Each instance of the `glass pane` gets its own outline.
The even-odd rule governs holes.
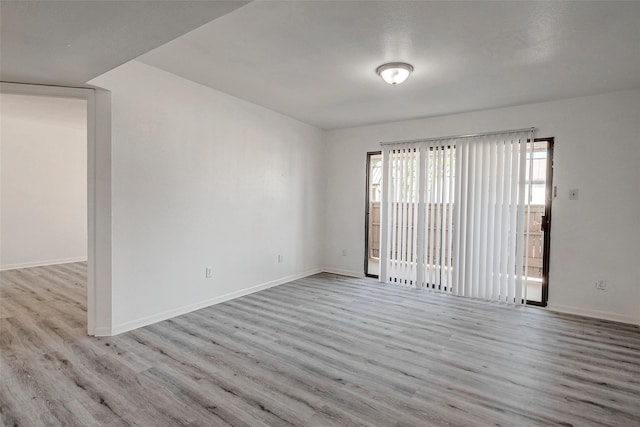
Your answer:
[[[528,215],[528,219],[525,223],[528,252],[524,259],[523,268],[526,279],[526,293],[528,301],[542,302],[543,262],[544,234],[542,230],[542,222],[545,211],[546,195],[547,163],[548,164],[547,141],[534,142],[533,159],[530,152],[527,156],[526,183],[525,198],[531,197],[531,205],[529,213],[525,209],[525,215]]]
[[[380,239],[380,206],[382,186],[382,154],[370,155],[369,169],[368,173],[369,179],[369,202],[368,233],[367,274],[374,275],[379,275],[379,261]]]

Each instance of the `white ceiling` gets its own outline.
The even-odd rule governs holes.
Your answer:
[[[0,80],[28,83],[80,86],[97,76],[133,58],[165,70],[323,128],[337,128],[529,103],[640,87],[640,2],[523,2],[285,1],[281,2],[211,1],[3,1],[0,16]],[[374,72],[377,66],[388,61],[405,61],[413,64],[416,70],[406,83],[396,87],[385,85]]]
[[[88,81],[158,46],[244,5],[247,1],[103,1],[89,0],[67,1],[2,1],[0,5],[0,77],[2,81],[56,85],[83,86]]]
[[[640,87],[640,2],[364,2],[285,1],[281,2],[253,2],[141,56],[140,61],[323,128],[336,128],[537,102]],[[377,66],[388,61],[405,61],[414,65],[416,71],[404,84],[394,87],[384,84],[374,72]]]

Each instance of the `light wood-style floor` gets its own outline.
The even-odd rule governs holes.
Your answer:
[[[540,309],[508,306],[381,285],[375,281],[320,274],[110,338],[85,337],[85,263],[79,263],[2,272],[0,302],[0,412],[2,425],[125,426],[223,425],[250,426],[270,425],[481,426],[591,425],[640,426],[640,327],[552,313]]]

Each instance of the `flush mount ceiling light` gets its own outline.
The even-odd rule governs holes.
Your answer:
[[[413,66],[407,63],[397,62],[387,63],[380,66],[376,69],[376,73],[387,83],[392,85],[396,85],[401,83],[405,81],[413,70]]]

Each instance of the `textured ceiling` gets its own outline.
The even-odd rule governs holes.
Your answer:
[[[83,86],[87,81],[136,57],[143,53],[244,5],[247,1],[99,1],[91,0],[69,1],[4,1],[0,2],[0,77],[2,81],[56,85]]]
[[[0,6],[0,76],[3,81],[78,86],[132,58],[323,128],[336,128],[537,102],[640,87],[640,2],[514,2],[294,1],[274,2],[216,1],[1,1]],[[416,67],[408,82],[396,87],[385,85],[374,72],[377,66],[388,61],[407,61]]]
[[[640,2],[345,2],[253,2],[149,52],[138,59],[143,62],[323,128],[336,128],[551,100],[640,87]],[[394,87],[384,84],[374,72],[376,66],[389,61],[405,61],[414,65],[416,71],[404,84]]]

